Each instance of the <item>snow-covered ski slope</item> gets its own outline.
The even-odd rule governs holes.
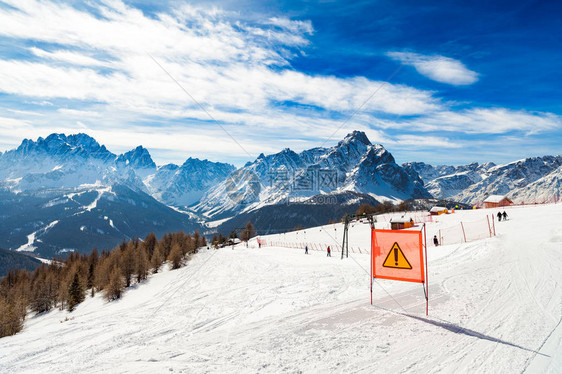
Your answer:
[[[370,305],[368,254],[350,253],[350,258],[341,260],[338,252],[328,259],[325,252],[311,251],[306,255],[299,249],[272,247],[238,246],[234,249],[202,250],[182,269],[157,274],[141,285],[127,291],[122,300],[108,303],[98,296],[89,298],[72,313],[56,311],[27,319],[24,331],[14,336],[0,339],[0,373],[7,373],[266,373],[289,372],[322,373],[437,373],[562,373],[562,223],[562,204],[507,209],[510,221],[496,223],[497,237],[472,242],[439,247],[429,246],[429,317],[425,317],[425,304],[421,284],[377,280],[374,285],[374,306]],[[474,221],[497,210],[459,211],[439,218],[439,223],[428,223],[428,239],[441,225],[445,227],[461,220]],[[350,231],[350,246],[364,246],[368,241],[368,225],[356,225]],[[328,225],[324,230],[307,229],[308,240],[334,242],[324,238],[329,228],[341,238],[341,226]]]

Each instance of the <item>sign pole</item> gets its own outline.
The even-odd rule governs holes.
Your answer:
[[[425,272],[426,292],[426,316],[428,316],[428,276],[427,257],[427,245],[426,226],[424,222],[424,237],[425,257]]]
[[[373,243],[374,229],[371,225],[371,245],[370,270],[370,281],[371,305],[373,305],[373,290],[372,292],[373,286]]]

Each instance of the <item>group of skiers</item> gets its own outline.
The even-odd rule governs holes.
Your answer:
[[[506,212],[505,211],[504,209],[503,213],[499,212],[497,213],[498,221],[502,221],[502,217],[504,221],[506,221],[508,217]]]

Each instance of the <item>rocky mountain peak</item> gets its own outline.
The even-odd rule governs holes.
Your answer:
[[[35,141],[28,139],[24,139],[21,144],[13,153],[25,157],[35,155],[45,155],[56,158],[63,158],[67,156],[77,156],[83,158],[89,157],[107,160],[115,156],[93,138],[86,134],[81,133],[67,136],[64,134],[53,133],[45,138],[40,137]]]
[[[128,165],[136,169],[156,169],[156,165],[152,159],[150,154],[148,150],[142,146],[139,146],[134,149],[119,156],[116,162],[119,164],[123,164]]]
[[[361,144],[367,146],[371,145],[371,143],[368,138],[364,132],[356,130],[352,132],[346,135],[346,136],[343,140],[338,143],[338,147],[340,147],[344,145],[353,144]]]

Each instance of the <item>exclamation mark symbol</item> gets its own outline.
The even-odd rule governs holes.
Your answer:
[[[394,252],[395,266],[398,266],[398,249],[396,248],[394,248]]]

